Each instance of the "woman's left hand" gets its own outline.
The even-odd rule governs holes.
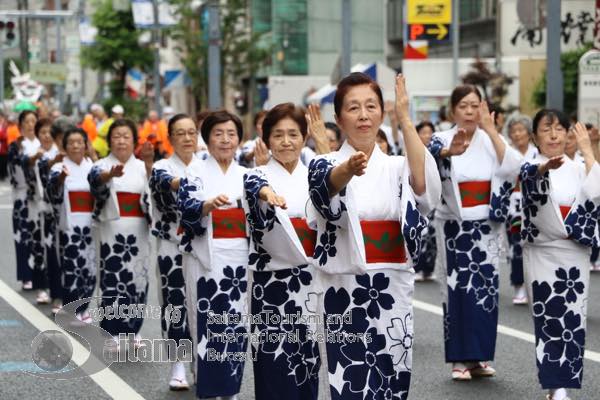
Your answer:
[[[571,128],[575,134],[578,148],[580,152],[584,154],[589,153],[593,155],[591,140],[590,136],[585,126],[582,123],[578,122]]]
[[[496,128],[494,120],[495,120],[495,113],[493,112],[490,113],[488,105],[486,101],[482,100],[480,103],[479,107],[480,121],[479,125],[486,133],[490,134],[497,134]]]
[[[403,118],[409,118],[409,98],[406,90],[405,81],[405,77],[401,74],[396,75],[396,82],[395,91],[396,95],[395,104],[395,109],[397,120],[399,121]]]

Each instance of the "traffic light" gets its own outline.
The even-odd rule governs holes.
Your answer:
[[[0,20],[0,34],[4,36],[4,41],[8,44],[12,43],[15,39],[16,38],[15,29],[15,25],[14,21],[8,20],[9,21]],[[0,40],[3,38],[0,35]]]

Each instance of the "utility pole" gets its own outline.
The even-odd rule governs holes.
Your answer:
[[[452,66],[453,70],[453,79],[455,87],[459,84],[459,77],[458,68],[459,60],[460,34],[459,36],[460,29],[459,25],[460,21],[459,14],[460,6],[460,0],[452,0],[452,50],[453,62]]]
[[[222,108],[221,83],[221,44],[220,13],[218,0],[210,0],[207,5],[208,17],[208,37],[209,41],[208,54],[208,82],[209,86],[208,97],[208,105],[210,109]]]
[[[342,46],[341,69],[341,77],[343,78],[351,73],[352,35],[352,0],[342,0]]]
[[[561,25],[561,4],[560,0],[547,0],[547,71],[546,86],[547,90],[546,107],[562,110],[564,105],[563,98],[563,75],[561,70],[560,61]]]
[[[152,41],[154,57],[153,74],[154,97],[155,103],[155,108],[160,118],[162,118],[161,95],[160,68],[160,54],[159,50],[160,46],[159,40],[160,30],[158,12],[158,5],[157,0],[152,0],[153,7],[154,25],[152,29]]]
[[[61,37],[61,24],[62,20],[60,17],[56,17],[55,21],[56,29],[56,55],[55,64],[62,64],[63,62],[62,46]],[[64,92],[65,88],[63,84],[56,85],[57,98],[60,111],[64,105]],[[61,4],[60,0],[55,0],[55,11],[61,11]]]

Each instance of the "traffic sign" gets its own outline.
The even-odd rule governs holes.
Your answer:
[[[409,36],[409,40],[413,41],[416,40],[425,40],[437,42],[448,41],[450,37],[449,33],[450,31],[450,24],[411,24],[408,26]]]
[[[422,24],[426,25],[431,24],[450,24],[452,21],[452,0],[407,0],[407,24]]]
[[[582,56],[579,61],[578,98],[578,120],[584,123],[592,123],[595,125],[600,124],[600,50],[591,49]]]

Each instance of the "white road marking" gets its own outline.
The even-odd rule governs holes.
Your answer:
[[[500,324],[498,324],[498,333],[518,339],[534,344],[535,344],[535,335],[525,332]],[[439,316],[443,316],[443,310],[441,307],[425,302],[417,300],[413,300],[413,307]],[[600,353],[591,350],[585,349],[584,358],[596,362],[600,362]]]
[[[30,322],[34,327],[40,331],[53,330],[58,330],[68,335],[70,334],[63,330],[26,299],[19,294],[3,281],[0,278],[0,296],[10,305],[19,312],[21,316]],[[145,399],[132,388],[114,372],[107,368],[89,377],[103,390],[112,398],[141,400]],[[81,366],[89,356],[89,351],[80,343],[76,340],[72,338],[73,352],[72,361]]]

